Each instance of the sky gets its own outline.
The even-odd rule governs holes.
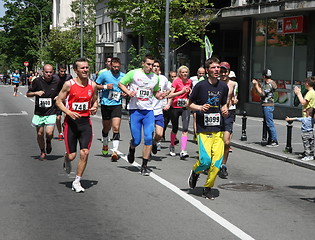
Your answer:
[[[4,10],[3,4],[4,4],[2,0],[0,0],[0,17],[3,17],[5,13],[5,8]]]

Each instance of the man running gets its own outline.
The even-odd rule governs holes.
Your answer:
[[[76,158],[77,141],[79,141],[80,147],[80,159],[77,167],[77,171],[75,179],[72,184],[72,190],[78,193],[86,191],[81,185],[80,181],[87,164],[90,146],[91,146],[93,134],[92,131],[92,123],[89,115],[95,115],[98,107],[97,94],[97,87],[96,83],[89,79],[89,68],[88,61],[84,58],[79,58],[74,62],[73,67],[74,71],[78,76],[66,82],[63,87],[58,96],[56,104],[66,115],[64,122],[64,136],[66,151],[64,162],[64,169],[69,175],[71,171],[71,162]],[[67,98],[67,107],[63,104]]]
[[[167,105],[168,99],[157,100],[154,96],[153,101],[153,105],[155,121],[155,133],[152,146],[152,153],[155,154],[159,151],[161,150],[161,145],[160,141],[163,135],[164,125],[164,121],[163,110],[169,110],[170,106],[171,105]],[[168,95],[171,89],[171,84],[168,80],[164,75],[160,74],[160,66],[161,64],[159,60],[155,60],[154,62],[152,71],[159,77],[159,88],[161,92],[165,93],[165,95]]]
[[[100,76],[100,74],[106,71],[109,71],[111,68],[111,57],[107,57],[105,61],[105,68],[100,70],[98,73],[98,76]]]
[[[190,188],[195,188],[200,173],[209,168],[208,175],[204,188],[202,196],[209,199],[214,199],[215,197],[211,192],[211,187],[213,187],[223,159],[224,151],[224,122],[223,117],[227,117],[228,113],[227,103],[228,91],[227,85],[223,82],[218,80],[220,69],[220,64],[219,59],[212,57],[206,61],[205,66],[208,77],[209,78],[196,84],[189,98],[188,106],[191,110],[196,111],[197,135],[199,158],[191,171],[188,182]]]
[[[220,65],[220,80],[221,80],[226,83],[229,89],[227,105],[229,110],[228,113],[228,117],[224,120],[225,124],[224,141],[225,145],[224,154],[224,158],[220,169],[219,176],[219,177],[223,178],[227,178],[228,175],[227,168],[226,164],[228,159],[230,149],[230,145],[232,137],[233,129],[233,125],[235,121],[235,105],[238,102],[237,97],[236,90],[237,92],[237,83],[229,79],[230,69],[230,64],[227,62],[221,62]]]
[[[53,68],[50,64],[46,64],[43,69],[43,76],[40,76],[33,80],[31,85],[26,95],[28,97],[35,97],[35,108],[34,115],[32,120],[32,124],[36,129],[37,136],[37,140],[41,153],[38,160],[45,160],[47,154],[51,153],[52,149],[51,141],[53,137],[54,128],[56,121],[56,112],[55,99],[58,94],[59,90],[59,82],[53,78]],[[45,148],[45,139],[44,135],[46,135],[46,151]]]
[[[111,128],[113,133],[113,151],[111,157],[111,161],[118,161],[118,156],[117,151],[119,146],[120,134],[120,129],[122,110],[122,94],[121,90],[118,86],[118,84],[121,79],[125,74],[120,71],[121,63],[119,58],[112,58],[110,65],[111,66],[110,71],[105,71],[99,75],[96,81],[97,85],[97,89],[103,91],[101,99],[101,108],[103,128],[102,130],[103,144],[102,153],[105,157],[108,153],[108,135]]]
[[[61,87],[59,88],[61,89],[64,83],[69,80],[73,78],[72,77],[70,74],[66,74],[66,65],[64,64],[60,64],[58,67],[58,73],[54,74],[53,77],[58,80]],[[64,139],[62,130],[61,121],[62,116],[62,112],[61,110],[57,108],[56,116],[57,114],[56,124],[58,132],[58,137],[56,138],[60,141],[62,141]]]
[[[12,83],[14,86],[14,91],[13,96],[17,96],[19,94],[17,94],[20,81],[20,75],[18,70],[15,70],[15,73],[12,74]]]
[[[135,159],[135,148],[140,144],[142,136],[142,127],[144,131],[144,135],[143,160],[140,172],[143,176],[147,176],[150,174],[147,166],[149,159],[152,146],[152,141],[154,129],[154,116],[152,103],[153,93],[157,99],[161,99],[166,95],[158,92],[159,88],[158,81],[158,76],[151,71],[154,63],[154,59],[152,55],[146,55],[142,61],[142,68],[130,71],[120,80],[119,85],[122,91],[126,93],[131,98],[128,107],[130,115],[130,127],[132,138],[129,149],[128,158],[129,163],[133,163]]]

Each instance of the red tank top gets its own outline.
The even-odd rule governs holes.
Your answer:
[[[67,108],[71,111],[79,113],[82,117],[86,117],[90,116],[91,101],[93,97],[94,93],[94,90],[92,86],[92,82],[89,78],[88,83],[86,86],[81,86],[77,84],[74,80],[75,79],[71,79],[70,81],[69,79],[70,85],[70,90],[67,99]]]

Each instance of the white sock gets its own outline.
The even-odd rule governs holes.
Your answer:
[[[76,176],[74,182],[80,182],[81,178],[80,176]]]
[[[113,140],[113,151],[117,151],[119,146],[119,140]]]

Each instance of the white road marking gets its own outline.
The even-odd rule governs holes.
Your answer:
[[[172,191],[181,197],[195,207],[205,214],[210,218],[232,233],[239,238],[245,240],[253,240],[255,239],[234,225],[219,215],[203,204],[198,200],[193,197],[166,180],[160,177],[156,174],[152,172],[151,171],[149,176]],[[127,158],[126,155],[119,151],[116,151],[122,159],[123,159],[129,163]],[[141,165],[135,162],[132,165],[140,169]]]
[[[1,113],[0,116],[18,116],[23,115],[27,115],[29,114],[25,111],[21,111],[21,113]]]

